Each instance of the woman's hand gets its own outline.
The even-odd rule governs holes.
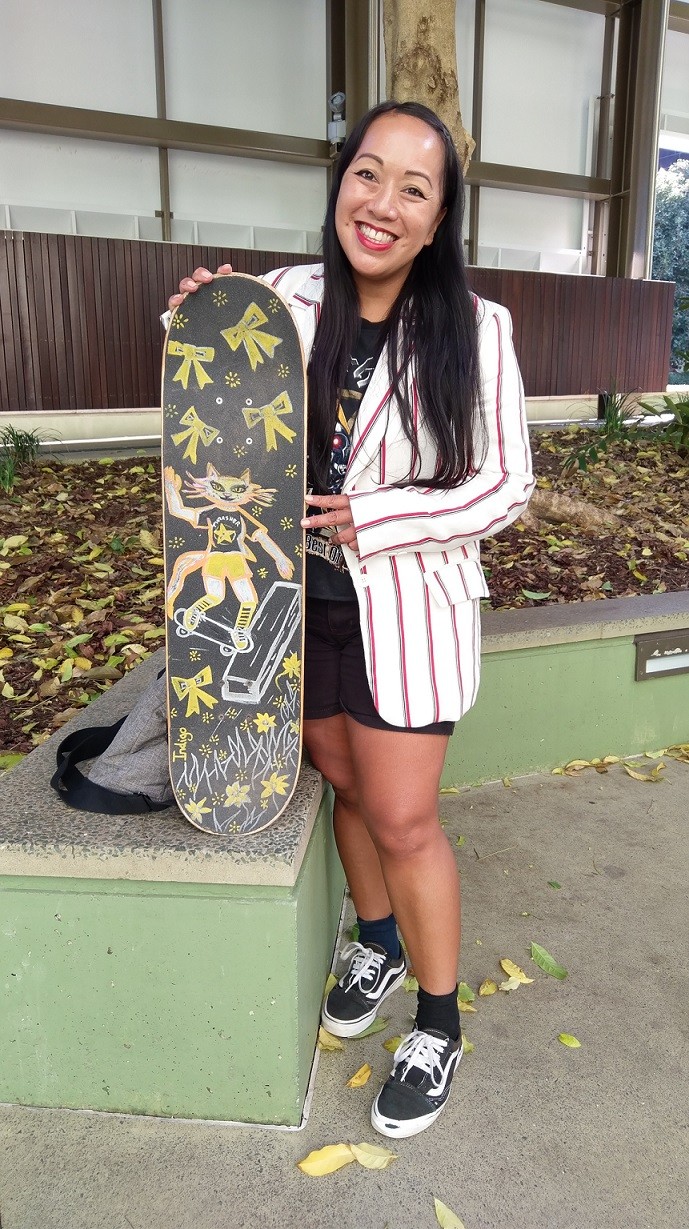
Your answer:
[[[337,532],[330,536],[330,541],[342,545],[346,545],[357,554],[359,553],[355,527],[353,523],[350,501],[348,495],[306,495],[305,502],[309,505],[317,507],[323,510],[323,514],[305,517],[300,523],[303,528],[310,528],[335,527]]]
[[[168,308],[172,310],[183,302],[187,294],[196,292],[200,285],[211,282],[214,275],[208,270],[203,267],[198,267],[190,277],[186,277],[181,280],[179,286],[179,292],[170,296],[168,300]],[[217,268],[217,274],[224,275],[231,274],[233,270],[231,264],[223,264]]]

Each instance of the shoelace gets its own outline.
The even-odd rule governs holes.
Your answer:
[[[364,981],[374,984],[386,959],[385,955],[374,951],[356,942],[351,942],[345,946],[341,953],[341,957],[344,961],[354,956],[351,966],[346,975],[346,990],[358,986],[365,993]]]
[[[422,1031],[415,1030],[404,1039],[395,1051],[393,1062],[396,1077],[403,1081],[409,1073],[412,1068],[419,1069],[433,1078],[436,1085],[444,1073],[440,1058],[446,1046],[445,1042]],[[404,1063],[404,1069],[400,1074],[396,1070],[398,1063]],[[438,1073],[437,1078],[435,1074],[436,1069]]]

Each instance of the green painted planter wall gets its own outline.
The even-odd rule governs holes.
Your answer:
[[[0,1102],[157,1115],[286,1124],[299,1124],[313,1059],[323,987],[332,958],[344,885],[332,835],[329,798],[326,794],[294,889],[9,876],[0,880],[3,1004],[0,1016]]]
[[[482,680],[476,705],[457,726],[449,745],[443,784],[470,784],[551,769],[573,758],[587,759],[608,754],[631,755],[689,740],[689,674],[636,682],[634,637],[618,637],[485,653],[482,662]]]

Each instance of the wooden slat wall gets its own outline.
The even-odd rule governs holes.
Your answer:
[[[206,247],[5,231],[0,234],[0,409],[4,411],[153,407],[159,400],[161,334],[159,315],[181,278],[200,264],[212,269],[227,261],[238,271],[259,274],[282,265],[312,262],[316,257]],[[476,268],[469,271],[475,292],[506,305],[513,315],[515,347],[520,360],[527,395],[574,395],[607,389],[657,391],[666,386],[671,336],[673,293],[672,284]]]

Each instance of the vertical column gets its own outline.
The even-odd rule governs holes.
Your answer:
[[[155,72],[157,118],[166,119],[166,101],[164,43],[162,0],[152,0],[154,40]],[[168,242],[172,240],[171,229],[172,216],[170,202],[169,161],[167,148],[160,147],[158,151],[159,165],[161,209],[155,213],[162,218],[162,239]]]
[[[486,0],[475,0],[475,16],[473,74],[472,119],[471,126],[475,147],[473,156],[478,162],[481,158],[482,116],[483,106],[483,78],[484,64]],[[469,211],[469,223],[467,253],[467,264],[474,266],[478,265],[480,190],[478,183],[470,186]]]
[[[665,42],[670,0],[624,0],[620,10],[613,142],[612,181],[606,274],[641,279],[650,276],[661,85]]]

